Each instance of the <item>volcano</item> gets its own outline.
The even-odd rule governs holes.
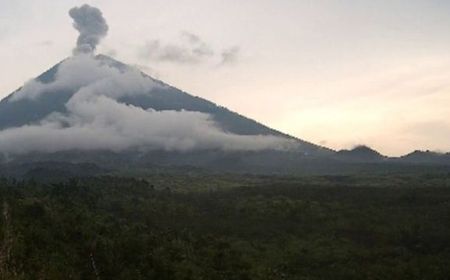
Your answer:
[[[407,164],[418,164],[407,157],[394,159],[383,156],[368,147],[362,146],[350,151],[334,151],[285,134],[202,98],[194,96],[149,76],[135,68],[104,55],[81,54],[65,59],[34,79],[28,82],[0,102],[0,163],[7,164],[2,170],[10,170],[9,174],[21,174],[43,172],[50,175],[49,167],[67,166],[86,174],[90,174],[92,163],[99,167],[95,170],[154,169],[190,168],[222,172],[320,174],[339,174],[353,172],[370,172],[374,170],[405,170]],[[35,164],[42,163],[45,168],[34,169]],[[435,160],[426,159],[426,163],[436,164]]]
[[[213,166],[241,168],[245,166],[274,166],[281,163],[280,168],[293,160],[319,158],[332,154],[331,150],[285,134],[202,98],[187,93],[149,76],[135,68],[104,55],[79,55],[65,59],[0,101],[0,152],[10,159],[35,160],[59,160],[81,162],[95,162],[104,165],[131,164]]]
[[[202,98],[194,96],[166,84],[147,75],[143,72],[139,72],[144,78],[157,85],[147,91],[130,94],[119,95],[115,100],[120,103],[146,110],[165,111],[178,111],[199,112],[209,115],[216,124],[226,133],[250,136],[274,136],[295,141],[298,146],[295,151],[307,154],[326,153],[328,150],[308,142],[290,136],[259,123]],[[89,81],[77,83],[67,86],[54,86],[44,87],[55,83],[62,64],[73,58],[68,58],[54,66],[5,98],[0,103],[0,130],[4,130],[38,124],[48,117],[56,113],[67,114],[67,104],[80,89],[96,82],[100,79],[106,79],[103,75],[99,78],[88,79]],[[97,63],[95,66],[116,69],[122,73],[129,70],[138,71],[134,68],[105,55],[98,55],[92,58]],[[86,66],[82,69],[85,76],[96,75],[97,69],[90,69]],[[45,85],[38,89],[39,95],[26,87],[32,88],[33,83]],[[23,97],[19,96],[25,89],[31,97]],[[73,73],[66,73],[63,75],[73,75]]]
[[[248,135],[272,135],[293,138],[273,129],[267,127],[259,123],[199,97],[191,95],[176,88],[168,85],[145,74],[140,72],[145,78],[161,86],[142,93],[131,96],[125,96],[118,99],[119,102],[145,109],[153,109],[159,111],[170,110],[174,110],[178,111],[182,110],[199,112],[210,114],[219,125],[226,131],[237,134]],[[37,123],[49,115],[55,112],[65,113],[67,111],[65,105],[69,100],[81,86],[74,86],[70,88],[50,89],[39,94],[39,98],[23,98],[15,100],[16,95],[24,88],[20,88],[5,98],[0,103],[0,130]],[[98,65],[112,67],[121,71],[134,68],[107,56],[103,55],[97,55],[94,58]],[[46,84],[54,82],[61,64],[69,59],[66,59],[51,68],[27,84],[35,82]],[[320,149],[318,146],[296,139],[301,144],[304,151],[311,152]],[[91,69],[82,69],[88,71]],[[91,83],[97,81],[94,79]]]

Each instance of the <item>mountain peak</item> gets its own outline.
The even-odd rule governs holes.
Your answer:
[[[341,159],[357,161],[374,161],[383,160],[385,157],[375,150],[365,145],[359,145],[350,150],[341,150],[337,152],[337,157]]]
[[[65,59],[22,87],[0,102],[0,139],[4,130],[8,129],[7,140],[16,139],[2,148],[12,152],[16,146],[12,142],[23,141],[29,151],[63,151],[69,149],[110,149],[116,152],[128,148],[173,150],[210,149],[238,150],[293,149],[298,152],[309,155],[330,153],[329,150],[292,137],[272,129],[202,98],[194,96],[154,79],[135,68],[105,55],[81,54]],[[62,137],[68,137],[68,143],[59,142],[52,146],[46,142]],[[101,133],[110,136],[103,140]],[[90,133],[88,139],[83,133]],[[17,151],[25,152],[18,147]]]
[[[446,164],[450,163],[450,154],[448,153],[446,154],[428,150],[424,151],[420,150],[416,150],[399,158],[402,160],[406,162],[417,163],[431,163]]]

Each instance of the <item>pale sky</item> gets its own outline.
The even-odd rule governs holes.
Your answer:
[[[86,3],[101,9],[109,25],[109,34],[101,43],[97,52],[110,55],[126,63],[135,65],[145,72],[187,92],[210,100],[293,136],[336,149],[347,148],[360,144],[366,144],[387,155],[401,155],[416,149],[450,151],[450,1],[445,0],[177,0],[77,1],[73,0],[0,0],[0,97],[4,97],[31,79],[71,54],[78,35],[67,12],[70,8]]]

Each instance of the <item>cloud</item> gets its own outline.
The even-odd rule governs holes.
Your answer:
[[[55,152],[69,150],[103,150],[122,151],[130,149],[147,150],[161,149],[168,151],[182,151],[208,149],[220,149],[225,151],[242,150],[255,151],[269,149],[287,150],[296,146],[293,140],[275,136],[259,135],[237,135],[222,130],[210,115],[199,112],[183,111],[156,111],[152,109],[145,110],[139,107],[125,104],[118,101],[122,96],[152,94],[152,89],[161,86],[140,72],[130,67],[120,68],[88,54],[81,54],[63,62],[58,69],[55,80],[47,84],[36,82],[30,82],[17,94],[24,98],[38,98],[41,94],[62,89],[70,89],[75,92],[65,105],[67,112],[51,114],[36,124],[7,129],[0,132],[0,152],[7,154],[16,154],[32,152]]]
[[[212,62],[220,66],[231,65],[238,62],[240,53],[240,46],[234,46],[226,49],[221,52],[219,58],[215,54],[216,52],[212,49],[210,45],[203,41],[198,35],[185,31],[180,33],[182,43],[169,43],[167,44],[163,43],[159,40],[152,40],[147,42],[144,46],[139,49],[138,54],[139,58],[159,62],[164,62],[180,64],[197,64],[205,62]]]
[[[207,43],[196,34],[186,31],[182,31],[180,34],[180,43],[164,43],[158,39],[147,41],[144,46],[140,47],[138,50],[138,57],[141,59],[159,62],[163,62],[181,64],[190,64],[188,65],[210,62],[216,65],[221,66],[234,64],[238,62],[240,53],[240,47],[238,46],[229,47],[221,52],[217,52]]]
[[[77,44],[73,52],[74,54],[85,53],[90,53],[94,52],[101,39],[106,36],[109,29],[105,19],[104,19],[101,11],[97,8],[85,4],[80,7],[73,7],[69,12],[70,17],[74,20],[73,27],[80,32],[79,36],[77,40]]]
[[[224,65],[233,64],[237,62],[239,58],[240,50],[241,49],[237,46],[235,46],[224,50],[221,54],[221,63],[219,64]]]
[[[145,46],[145,48],[142,52],[143,56],[151,60],[163,62],[167,62],[187,64],[198,63],[202,60],[202,57],[197,55],[190,49],[186,48],[183,46],[168,44],[170,45],[163,45],[157,40],[148,42]]]
[[[96,81],[104,79],[108,77],[116,77],[122,74],[119,69],[111,67],[103,61],[94,59],[88,54],[84,55],[79,55],[67,59],[58,66],[58,70],[55,76],[55,81],[48,83],[43,83],[36,80],[32,80],[28,82],[17,92],[9,100],[9,102],[14,102],[23,99],[36,99],[46,92],[50,92],[68,90],[76,90],[82,87],[90,84]]]
[[[210,46],[202,40],[199,36],[189,32],[185,31],[184,30],[181,34],[185,41],[189,42],[191,46],[191,50],[196,56],[201,57],[212,57],[214,54],[214,52]]]
[[[186,31],[182,31],[181,34],[181,36],[188,40],[191,44],[203,43],[199,36],[190,32]]]
[[[194,64],[206,61],[214,56],[214,52],[212,48],[197,35],[185,31],[180,33],[181,43],[172,43],[164,44],[159,40],[152,40],[146,43],[139,51],[139,56],[145,59],[162,62],[166,62],[184,64]]]
[[[109,98],[100,97],[80,102],[74,102],[70,105],[69,116],[51,116],[40,124],[4,130],[0,134],[0,150],[11,154],[26,153],[35,151],[46,152],[54,152],[68,150],[104,150],[121,151],[129,149],[151,150],[156,149],[162,149],[168,151],[180,151],[213,149],[232,150],[248,150],[277,149],[288,148],[292,143],[284,139],[273,136],[245,136],[226,133],[217,128],[209,115],[197,112],[178,111],[153,111],[119,103]]]
[[[102,53],[108,56],[113,57],[117,57],[118,53],[119,52],[115,49],[109,48],[102,50]]]

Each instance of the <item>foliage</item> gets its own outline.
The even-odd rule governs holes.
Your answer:
[[[5,180],[0,181],[0,200],[2,208],[0,222],[0,279],[286,279],[447,279],[450,274],[450,174],[401,175],[382,177],[292,177],[219,175],[215,176],[167,175],[159,174],[140,179],[120,177],[102,177],[74,180],[56,184],[43,184],[32,182],[13,182]]]

